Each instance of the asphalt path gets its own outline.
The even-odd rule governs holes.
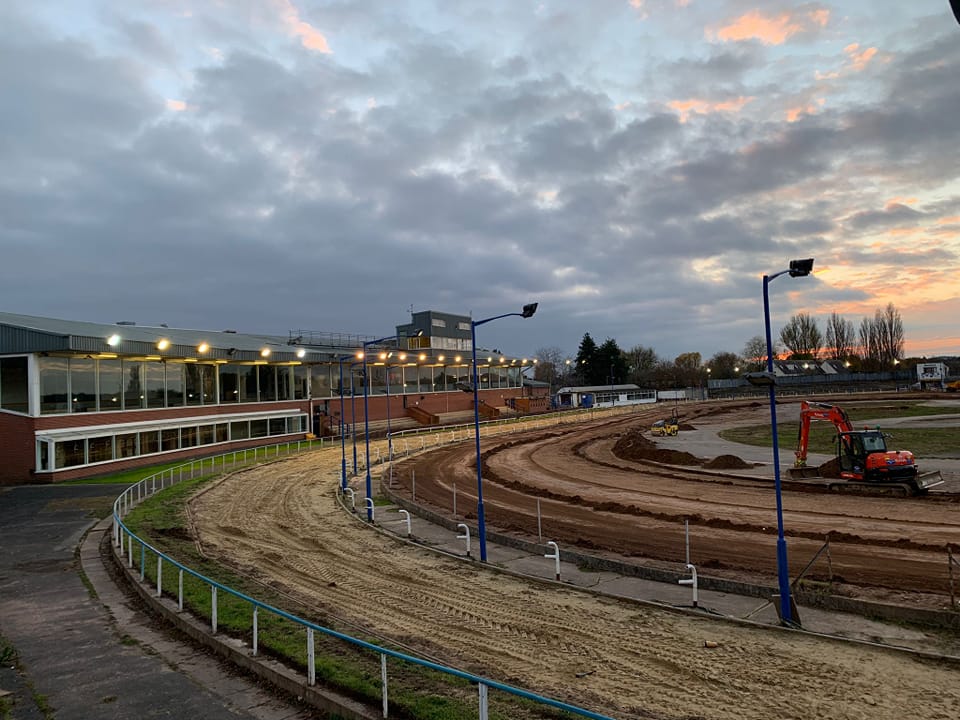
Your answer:
[[[13,720],[116,720],[134,718],[181,718],[278,720],[311,717],[303,711],[280,702],[215,659],[157,630],[109,578],[97,547],[103,528],[88,533],[97,521],[89,511],[116,497],[126,486],[110,485],[57,486],[20,486],[0,491],[0,681],[0,691],[7,691]]]

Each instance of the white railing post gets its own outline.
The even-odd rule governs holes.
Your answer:
[[[678,580],[678,584],[692,586],[693,602],[693,606],[694,608],[698,607],[698,583],[697,572],[695,566],[687,562],[686,567],[691,573],[691,577]]]
[[[381,653],[381,673],[382,695],[382,712],[383,718],[388,718],[388,690],[387,667],[387,658],[386,654]]]
[[[553,548],[553,553],[545,553],[544,557],[548,559],[555,559],[555,580],[559,582],[561,578],[560,565],[560,552],[557,543],[553,541],[548,541],[546,545]]]
[[[471,539],[469,526],[463,523],[458,523],[457,528],[463,528],[465,534],[461,535],[457,534],[457,539],[465,539],[466,543],[466,556],[469,557],[471,556]]]
[[[259,607],[254,604],[253,613],[252,644],[252,653],[254,657],[258,654],[258,613]]]
[[[374,500],[369,497],[365,497],[365,508],[369,513],[370,522],[373,523],[375,522],[375,509]]]
[[[355,491],[351,488],[347,487],[343,488],[343,492],[349,494],[350,501],[351,505],[351,511],[355,513],[356,512],[355,503]]]
[[[401,509],[397,511],[405,517],[406,523],[406,536],[409,537],[411,536],[411,521],[410,514],[406,509]]]
[[[479,720],[488,720],[488,688],[483,682],[478,684],[479,701],[478,714]]]
[[[308,684],[312,686],[316,683],[315,649],[314,644],[314,629],[307,627],[307,668]]]
[[[216,634],[218,625],[217,610],[217,588],[215,585],[211,585],[211,620],[212,632]]]

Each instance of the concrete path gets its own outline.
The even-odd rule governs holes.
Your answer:
[[[149,617],[134,606],[109,577],[97,549],[104,530],[91,531],[78,554],[79,541],[96,522],[87,510],[95,505],[103,506],[118,495],[125,486],[93,485],[89,486],[30,486],[0,490],[0,637],[0,689],[12,693],[6,698],[14,720],[117,720],[133,718],[170,718],[279,720],[309,718],[311,714],[281,702],[217,660],[151,627]],[[17,661],[4,648],[13,646]],[[80,566],[91,587],[85,585]]]

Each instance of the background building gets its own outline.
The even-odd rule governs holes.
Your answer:
[[[414,314],[412,323],[397,327],[394,339],[367,348],[367,378],[358,354],[370,336],[292,330],[287,337],[142,326],[131,323],[101,324],[0,313],[0,484],[55,481],[109,473],[126,468],[225,452],[230,450],[305,438],[310,434],[362,433],[364,429],[363,390],[366,381],[372,433],[410,425],[465,421],[472,419],[473,395],[460,390],[469,388],[470,318],[428,311]],[[497,416],[524,395],[522,369],[529,361],[486,350],[478,353],[481,405],[485,417]]]

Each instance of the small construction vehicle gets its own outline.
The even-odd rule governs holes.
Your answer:
[[[792,478],[837,477],[847,480],[849,486],[862,487],[871,484],[885,484],[902,491],[896,494],[910,495],[924,493],[931,487],[944,483],[941,474],[937,471],[921,475],[912,452],[905,450],[888,450],[886,443],[887,436],[879,428],[856,430],[845,411],[837,406],[802,401],[795,466],[789,473]],[[810,424],[812,420],[825,420],[833,423],[837,431],[836,442],[837,452],[836,459],[818,468],[807,468],[806,463],[808,450]]]
[[[652,434],[656,436],[677,436],[679,429],[678,418],[674,417],[669,419],[659,420],[653,423],[651,427]]]

